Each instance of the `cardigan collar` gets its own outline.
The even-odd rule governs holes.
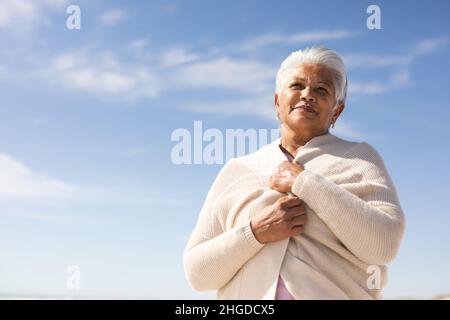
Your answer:
[[[294,161],[298,158],[301,153],[300,150],[312,148],[326,145],[334,142],[341,139],[328,132],[327,133],[320,135],[314,137],[307,142],[302,146],[299,147],[296,155]],[[286,160],[286,156],[280,148],[282,136],[271,143],[270,150],[270,154],[272,159],[275,163],[279,163]]]
[[[340,138],[338,138],[332,134],[328,132],[327,133],[320,135],[316,136],[312,138],[302,146],[299,147],[299,149],[307,148],[311,147],[315,147],[332,142]],[[277,143],[280,144],[282,139],[281,137],[277,139]]]

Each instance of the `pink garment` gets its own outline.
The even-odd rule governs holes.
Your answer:
[[[283,280],[282,280],[281,276],[279,276],[278,281],[275,297],[275,300],[296,300],[290,293],[286,287]]]

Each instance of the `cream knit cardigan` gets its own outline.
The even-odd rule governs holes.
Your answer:
[[[382,159],[375,149],[367,143],[350,142],[328,133],[314,137],[298,150],[294,162],[301,164],[305,169],[297,178],[291,192],[304,201],[308,220],[301,235],[274,242],[262,244],[257,241],[250,227],[250,218],[285,194],[269,189],[268,179],[278,164],[287,159],[279,148],[280,138],[249,155],[233,159],[226,163],[218,175],[208,193],[194,230],[186,246],[183,257],[184,270],[190,286],[197,291],[217,290],[217,299],[274,299],[278,276],[282,277],[287,288],[296,299],[379,299],[386,282],[386,265],[396,256],[404,231],[405,221],[396,191]]]

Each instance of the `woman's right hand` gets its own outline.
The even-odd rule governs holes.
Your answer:
[[[307,220],[305,209],[303,205],[303,201],[296,197],[285,196],[278,199],[275,203],[265,207],[262,212],[251,218],[251,227],[256,239],[261,243],[271,242],[280,240],[303,233],[305,224]]]

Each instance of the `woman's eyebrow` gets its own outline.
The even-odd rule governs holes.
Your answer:
[[[306,82],[306,79],[304,78],[298,78],[296,77],[292,79],[291,82]]]
[[[300,78],[296,77],[291,80],[291,83],[300,82],[304,82],[302,83],[306,82],[306,79],[304,78]],[[330,83],[327,81],[323,81],[321,80],[316,82],[319,84],[323,84],[329,87],[330,88],[332,87]]]
[[[331,87],[330,83],[326,81],[318,81],[317,83],[321,84],[325,84],[326,86]]]

